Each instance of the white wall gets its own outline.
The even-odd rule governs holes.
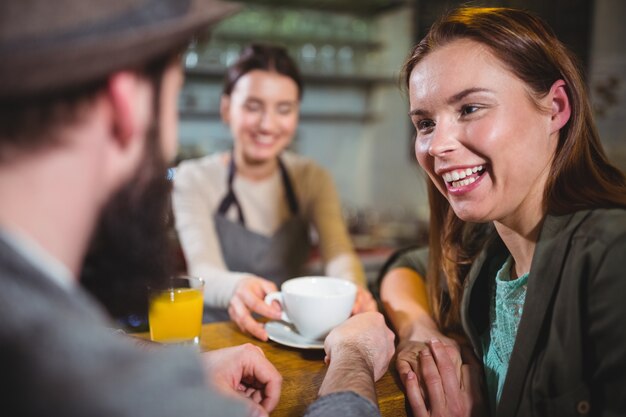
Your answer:
[[[401,68],[412,44],[412,12],[407,7],[386,14],[377,18],[379,41],[382,45],[374,60],[378,65],[379,73],[394,80],[390,83],[378,84],[372,89],[369,99],[370,112],[376,117],[373,121],[359,124],[336,123],[324,126],[303,122],[295,147],[298,152],[314,158],[331,171],[334,177],[344,204],[357,208],[374,210],[380,212],[409,213],[423,218],[427,216],[427,199],[422,175],[417,167],[412,148],[412,129],[408,115],[408,100],[398,81]],[[331,96],[319,97],[320,103],[333,100]]]
[[[604,109],[603,114],[597,114],[596,118],[600,135],[611,160],[626,173],[626,26],[623,22],[626,18],[626,3],[622,0],[596,0],[595,5],[589,81],[591,94],[595,107]],[[616,84],[610,80],[616,80]]]

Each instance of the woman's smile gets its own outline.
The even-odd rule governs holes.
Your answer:
[[[534,102],[523,82],[517,78],[483,45],[466,39],[453,41],[430,54],[414,67],[410,79],[410,115],[416,130],[415,150],[417,159],[446,198],[458,217],[467,221],[482,222],[526,218],[530,212],[534,216],[542,206],[542,190],[546,181],[558,136],[550,131],[550,114],[542,109],[549,108],[549,98],[542,98]]]

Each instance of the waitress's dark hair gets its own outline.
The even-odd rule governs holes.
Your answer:
[[[303,84],[300,72],[297,66],[284,47],[273,45],[256,43],[252,43],[245,48],[235,63],[228,68],[224,79],[223,94],[227,96],[231,94],[237,81],[243,76],[249,72],[255,70],[262,70],[275,72],[290,78],[295,82],[298,88],[298,96],[301,100],[303,93]]]
[[[546,95],[556,80],[564,80],[571,108],[570,120],[560,129],[558,143],[544,192],[544,203],[547,214],[562,215],[585,209],[620,207],[626,208],[626,180],[623,174],[608,161],[597,133],[585,85],[575,58],[544,21],[532,13],[508,8],[459,8],[444,16],[430,28],[429,32],[412,50],[403,71],[407,89],[412,71],[427,55],[457,39],[469,39],[487,46],[496,58],[528,87],[530,98],[535,101]],[[429,182],[430,223],[429,240],[430,254],[428,276],[429,295],[434,314],[440,326],[445,329],[458,327],[463,280],[488,235],[484,233],[484,226],[465,222],[456,216],[445,197]],[[442,291],[445,284],[448,291]]]

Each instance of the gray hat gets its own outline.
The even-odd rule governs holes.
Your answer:
[[[105,78],[111,72],[140,65],[185,44],[190,38],[239,8],[236,4],[215,0],[0,0],[0,100],[43,94]]]

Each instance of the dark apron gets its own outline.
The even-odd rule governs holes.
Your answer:
[[[284,223],[280,227],[272,236],[266,236],[251,231],[246,228],[244,215],[233,189],[233,182],[236,169],[232,156],[228,176],[228,192],[221,202],[214,216],[215,229],[219,240],[225,264],[230,271],[250,273],[274,282],[279,289],[284,280],[302,275],[305,271],[305,266],[311,250],[311,245],[309,233],[309,223],[299,215],[299,205],[292,184],[285,166],[279,158],[278,163],[285,191],[292,217]],[[227,310],[218,308],[209,308],[205,307],[204,322],[229,320]],[[238,223],[227,219],[226,214],[233,205],[238,211]]]

